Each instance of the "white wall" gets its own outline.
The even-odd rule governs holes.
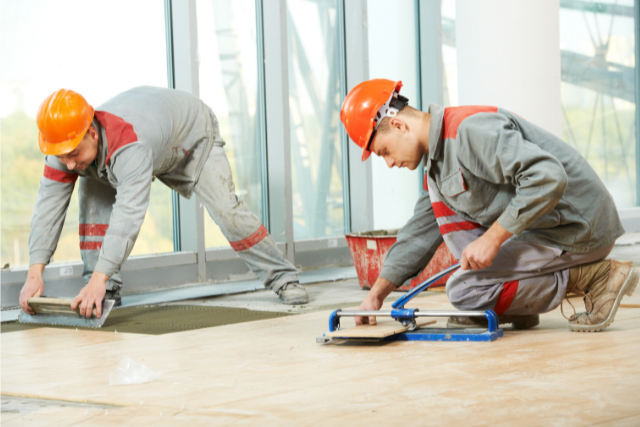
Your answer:
[[[493,105],[505,108],[561,137],[562,121],[560,94],[560,83],[559,0],[456,0],[456,36],[458,71],[458,105]]]
[[[409,98],[410,104],[415,107],[417,103],[418,92],[416,43],[415,12],[414,0],[397,0],[391,3],[387,0],[367,0],[368,16],[369,78],[384,78],[392,80],[402,80],[404,86],[400,92]],[[372,163],[374,229],[385,229],[400,228],[412,215],[415,204],[419,196],[419,175],[417,171],[390,169],[382,159],[372,155],[369,159]]]

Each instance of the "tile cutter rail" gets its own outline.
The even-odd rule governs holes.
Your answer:
[[[503,336],[503,330],[498,328],[498,317],[495,312],[491,310],[463,311],[453,310],[435,311],[431,310],[421,311],[416,308],[404,308],[408,302],[441,278],[458,269],[460,264],[455,264],[427,280],[395,301],[392,305],[393,310],[367,311],[362,310],[346,311],[339,309],[331,313],[329,320],[329,333],[317,338],[316,342],[320,344],[327,344],[335,340],[352,340],[403,341],[493,341]],[[405,327],[401,332],[378,338],[366,337],[355,337],[350,334],[340,335],[340,318],[345,317],[361,317],[359,316],[389,317],[399,322]],[[486,317],[488,324],[488,329],[471,328],[467,329],[437,328],[422,328],[417,326],[416,319],[423,317]],[[352,331],[358,327],[349,329]]]

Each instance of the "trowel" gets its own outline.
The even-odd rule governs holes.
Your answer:
[[[33,297],[28,299],[28,303],[36,313],[33,315],[21,311],[18,318],[19,322],[25,324],[34,324],[64,326],[92,328],[99,328],[103,325],[115,303],[115,300],[109,299],[103,300],[101,317],[97,318],[96,309],[94,308],[91,316],[88,320],[85,316],[81,316],[78,307],[75,311],[71,310],[72,299],[66,299],[43,297]]]

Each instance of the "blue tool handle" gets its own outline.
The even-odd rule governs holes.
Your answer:
[[[437,281],[451,272],[454,271],[460,267],[460,263],[457,263],[444,270],[428,279],[410,291],[409,291],[399,299],[395,301],[392,305],[393,308],[400,309],[404,308],[404,305],[424,290]]]
[[[406,309],[402,308],[404,309],[397,309],[391,310],[391,317],[398,321],[414,321],[415,319],[415,312],[418,310],[414,308],[412,309]]]
[[[340,317],[336,314],[342,310],[338,309],[331,313],[331,314],[329,318],[329,332],[333,332],[338,330],[340,326]]]
[[[487,319],[488,323],[488,332],[491,333],[496,332],[498,328],[499,324],[499,322],[497,314],[492,310],[486,310],[485,313],[485,318]]]

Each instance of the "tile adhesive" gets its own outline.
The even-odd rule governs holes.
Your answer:
[[[132,307],[113,309],[102,328],[90,330],[107,332],[134,333],[156,335],[247,322],[286,316],[290,314],[277,312],[255,311],[241,308],[196,306],[192,305],[169,305],[165,306]],[[16,322],[7,322],[1,324],[1,332],[5,333],[22,330],[38,328],[50,326],[20,324]],[[66,329],[76,329],[62,326],[55,326]]]

